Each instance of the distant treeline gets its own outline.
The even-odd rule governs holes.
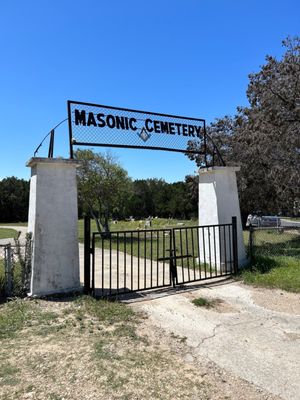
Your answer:
[[[161,179],[156,179],[136,180],[132,181],[131,186],[126,198],[122,200],[122,204],[112,211],[113,218],[118,219],[124,219],[132,216],[136,218],[145,218],[149,216],[153,216],[179,218],[188,218],[197,217],[198,197],[198,183],[197,177],[186,177],[185,182],[168,183]],[[0,181],[0,222],[25,222],[28,218],[29,194],[29,181],[11,176]],[[82,208],[79,199],[79,217],[82,217]]]
[[[19,179],[15,177],[8,177],[0,181],[0,222],[22,222],[27,221],[28,217],[29,191],[29,182],[23,179]]]
[[[184,182],[168,183],[161,179],[156,179],[134,180],[128,183],[129,187],[125,196],[120,196],[118,204],[111,211],[112,219],[125,219],[131,216],[135,218],[146,218],[150,216],[156,216],[164,218],[169,217],[183,219],[196,218],[198,214],[198,181],[197,177],[187,176]],[[82,217],[83,213],[83,207],[80,201],[81,197],[79,193],[79,216]]]
[[[193,176],[187,176],[183,182],[168,183],[161,179],[134,180],[132,186],[132,193],[129,199],[126,209],[126,213],[136,217],[158,216],[165,218],[169,217],[182,219],[197,218],[198,214],[198,178]]]

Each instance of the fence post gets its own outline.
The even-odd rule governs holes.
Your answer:
[[[9,297],[12,295],[12,253],[11,244],[9,244],[5,246],[5,293],[6,296]]]
[[[249,230],[249,254],[251,270],[252,270],[253,253],[253,241],[254,229],[252,225],[250,223]]]
[[[233,248],[233,272],[236,274],[238,271],[238,246],[237,239],[238,241],[237,234],[237,218],[238,217],[234,216],[232,218],[232,230]]]
[[[90,288],[91,290],[90,283],[90,242],[91,228],[90,217],[85,215],[84,220],[84,291],[86,294],[90,293]]]

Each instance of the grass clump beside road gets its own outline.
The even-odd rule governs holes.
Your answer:
[[[157,399],[166,400],[195,398],[200,399],[209,399],[211,388],[207,381],[199,375],[196,367],[186,364],[174,353],[164,348],[157,339],[157,333],[153,336],[146,336],[143,326],[144,316],[136,313],[130,307],[120,303],[94,299],[86,296],[81,296],[68,299],[36,300],[20,299],[0,305],[0,399],[7,400],[33,398],[37,400],[52,399],[78,400],[95,398],[99,400],[114,399]]]
[[[249,284],[262,287],[276,288],[292,292],[300,293],[300,263],[299,259],[291,257],[269,257],[257,256],[250,267],[241,272],[240,276],[246,284]]]

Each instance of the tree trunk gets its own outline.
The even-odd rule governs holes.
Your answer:
[[[99,220],[94,213],[92,209],[93,208],[90,208],[90,212],[92,217],[96,223],[97,229],[100,235],[102,232],[102,228],[101,224]]]

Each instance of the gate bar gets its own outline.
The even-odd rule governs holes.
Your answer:
[[[238,257],[237,234],[237,218],[238,217],[234,216],[232,218],[232,237],[233,241],[232,245],[233,251],[233,272],[236,274],[238,271]]]
[[[91,227],[90,217],[85,215],[84,220],[84,293],[88,294],[91,290],[90,281],[91,277],[90,276],[90,257],[91,251],[90,247]]]

